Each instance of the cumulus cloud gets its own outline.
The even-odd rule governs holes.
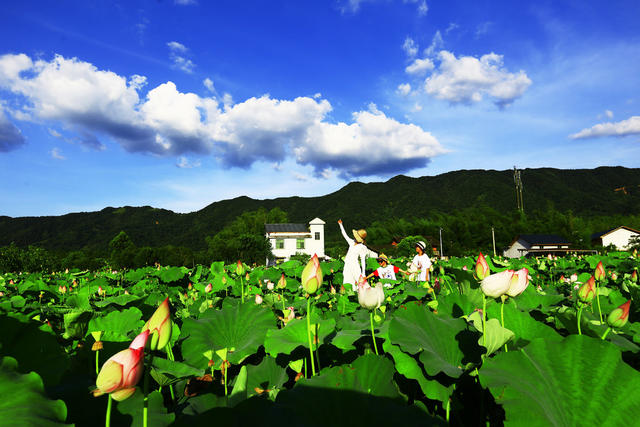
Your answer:
[[[213,82],[210,78],[206,78],[203,80],[203,84],[210,92],[215,93],[215,88]]]
[[[402,83],[404,84],[400,84],[397,88],[397,92],[402,95],[404,96],[408,95],[411,91],[411,85],[408,83]]]
[[[187,73],[192,73],[195,65],[191,60],[187,58],[188,48],[184,45],[176,41],[172,41],[167,43],[170,52],[169,55],[174,67],[179,69]]]
[[[327,120],[333,106],[323,98],[299,97],[292,100],[279,100],[266,95],[235,103],[227,93],[221,99],[180,92],[174,83],[169,81],[149,90],[143,98],[139,93],[140,87],[147,80],[139,76],[128,79],[109,71],[100,70],[88,62],[56,56],[51,60],[33,60],[25,55],[5,55],[0,57],[0,89],[9,90],[22,100],[22,110],[40,120],[60,122],[65,129],[75,132],[84,145],[97,149],[105,148],[100,139],[107,137],[118,143],[127,151],[184,157],[177,161],[178,168],[194,165],[185,157],[186,153],[213,154],[224,166],[248,168],[256,161],[279,163],[292,156],[300,165],[310,165],[318,177],[326,176],[332,170],[344,177],[401,173],[428,164],[431,157],[445,152],[435,137],[417,126],[398,122],[373,107],[368,111],[354,112],[352,123],[334,123]]]
[[[513,74],[503,67],[503,57],[494,53],[486,54],[479,58],[468,56],[462,56],[458,58],[452,53],[447,51],[440,51],[439,56],[440,64],[433,74],[425,80],[425,89],[428,94],[451,103],[469,103],[481,101],[485,95],[491,97],[496,104],[500,106],[508,105],[523,94],[530,85],[531,81],[523,70]]]
[[[409,74],[416,75],[424,75],[428,71],[432,70],[434,68],[434,64],[431,60],[427,58],[421,59],[417,58],[410,65],[405,68],[405,72]]]
[[[431,44],[426,48],[424,52],[425,56],[430,57],[434,56],[436,52],[440,50],[444,45],[444,41],[441,34],[439,30],[437,30],[433,37]]]
[[[619,137],[634,135],[640,135],[640,116],[633,116],[628,119],[617,122],[608,122],[597,124],[589,128],[584,129],[574,134],[570,135],[570,138],[575,139],[583,139],[614,136]]]
[[[402,48],[409,57],[415,57],[418,51],[418,46],[412,38],[408,37],[407,37],[404,42]]]
[[[0,152],[8,152],[19,148],[24,145],[25,139],[21,132],[6,116],[3,110],[0,107]]]
[[[179,156],[177,160],[176,165],[178,168],[186,169],[197,168],[201,166],[201,161],[197,159],[198,160],[190,160],[185,156]]]

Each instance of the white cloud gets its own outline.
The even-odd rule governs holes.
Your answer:
[[[609,119],[613,118],[613,114],[614,115],[612,111],[610,110],[605,110],[605,113],[604,113],[606,117],[611,118]]]
[[[169,55],[174,67],[179,69],[187,73],[192,73],[194,68],[195,68],[195,64],[189,59],[186,56],[188,52],[188,48],[184,45],[180,43],[175,41],[167,42],[167,45],[170,51]]]
[[[411,112],[418,112],[422,110],[423,109],[422,105],[420,105],[417,101],[412,108]]]
[[[409,57],[413,57],[417,54],[418,50],[418,46],[412,38],[408,37],[407,36],[403,44],[402,48]]]
[[[0,153],[14,150],[19,148],[25,144],[25,139],[21,132],[6,116],[1,107],[0,110]]]
[[[62,154],[61,150],[57,147],[54,147],[49,153],[52,158],[58,160],[64,160],[66,159]]]
[[[48,131],[49,134],[54,137],[60,139],[64,137],[60,133],[54,129],[49,128]]]
[[[448,26],[445,31],[445,34],[449,34],[452,31],[460,27],[459,26],[457,23],[451,22]]]
[[[427,58],[422,59],[416,58],[410,65],[405,68],[405,72],[409,74],[416,75],[422,75],[434,68],[434,64],[431,60]]]
[[[633,116],[628,119],[617,122],[609,122],[597,124],[589,128],[584,129],[574,134],[570,135],[570,138],[575,139],[582,139],[614,136],[621,137],[632,135],[640,135],[640,116]]]
[[[186,169],[197,168],[201,166],[201,162],[198,158],[198,160],[193,160],[193,161],[184,156],[179,156],[177,160],[176,167]]]
[[[277,164],[293,157],[299,164],[312,166],[315,174],[321,178],[334,169],[340,176],[381,175],[394,174],[425,166],[431,157],[445,152],[435,137],[417,126],[398,122],[370,105],[369,110],[353,113],[353,123],[329,122],[328,117],[332,107],[328,100],[301,96],[292,100],[274,99],[267,95],[252,98],[234,104],[230,94],[225,94],[221,99],[180,92],[174,83],[169,81],[149,90],[143,98],[138,93],[141,83],[146,81],[143,77],[127,79],[112,72],[100,70],[88,63],[56,56],[50,61],[32,61],[25,55],[6,55],[0,57],[0,87],[9,90],[20,97],[23,109],[41,120],[59,122],[65,129],[77,134],[79,142],[94,149],[105,149],[98,137],[108,137],[120,144],[126,151],[179,156],[178,167],[194,165],[183,156],[188,153],[212,154],[226,167],[248,167],[259,160]]]
[[[408,83],[402,83],[404,84],[400,84],[397,88],[397,92],[402,95],[404,96],[408,95],[411,91],[411,85]]]
[[[315,93],[313,96],[314,99],[318,99],[322,97],[322,94],[318,92],[319,93]]]
[[[309,181],[310,177],[307,175],[297,172],[293,172],[292,175],[295,180],[304,182]]]
[[[426,2],[426,0],[424,0],[419,4],[418,9],[418,13],[420,16],[424,16],[427,14],[428,10],[428,6]]]
[[[446,51],[441,51],[439,55],[440,63],[436,70],[425,82],[425,90],[431,96],[454,103],[469,103],[481,101],[485,95],[491,97],[497,105],[504,106],[509,104],[522,95],[530,85],[531,81],[523,70],[516,73],[508,72],[503,66],[503,56],[492,53],[484,55],[479,59],[468,55],[457,58],[453,53]]]
[[[214,93],[216,92],[213,81],[209,78],[205,78],[203,81],[203,85],[211,92]]]
[[[444,45],[444,42],[441,34],[439,30],[433,35],[432,41],[429,47],[427,47],[424,51],[424,55],[428,57],[434,56],[437,51],[441,49]]]

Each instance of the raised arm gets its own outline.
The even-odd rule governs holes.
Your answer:
[[[342,234],[344,238],[351,247],[354,243],[354,240],[349,237],[344,228],[342,222],[342,220],[338,220],[338,223]]]

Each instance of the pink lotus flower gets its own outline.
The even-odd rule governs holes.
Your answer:
[[[529,273],[527,268],[523,268],[513,273],[510,283],[510,286],[506,293],[511,297],[515,297],[521,294],[527,287],[529,283]]]
[[[260,294],[256,294],[255,297],[255,303],[258,305],[262,304],[263,300],[262,296]]]
[[[606,274],[602,261],[601,261],[597,264],[594,275],[596,280],[601,281],[599,280],[603,280],[606,278]]]
[[[511,280],[515,272],[512,270],[506,270],[501,272],[490,275],[481,281],[481,289],[485,295],[491,297],[496,298],[501,296],[505,294],[509,289],[511,285]]]
[[[310,260],[305,267],[302,272],[301,279],[303,289],[309,294],[314,294],[319,288],[322,284],[323,278],[323,274],[321,269],[319,260],[316,253]]]
[[[172,330],[172,324],[170,314],[170,309],[168,300],[168,296],[159,306],[150,319],[146,323],[141,331],[149,331],[151,337],[150,350],[160,350],[165,347],[171,338]]]
[[[107,360],[103,365],[96,380],[96,390],[93,391],[94,396],[99,396],[106,393],[110,393],[112,398],[118,401],[124,400],[131,396],[135,391],[135,387],[142,376],[144,365],[144,349],[150,332],[147,330],[137,336],[128,348],[117,353]]]
[[[210,293],[212,290],[212,285],[210,282],[205,288],[205,292],[208,293]]]
[[[490,271],[489,266],[485,258],[481,252],[480,252],[475,265],[475,275],[478,280],[482,280],[490,275]]]
[[[573,283],[577,281],[578,279],[578,275],[575,273],[570,276],[570,282]]]
[[[630,299],[627,302],[621,305],[612,311],[609,315],[607,319],[608,324],[612,327],[619,328],[623,327],[627,323],[630,309]]]

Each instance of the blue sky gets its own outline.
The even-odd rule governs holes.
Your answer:
[[[594,168],[602,165],[640,167],[640,2],[634,1],[436,1],[432,0],[224,1],[84,1],[7,1],[0,20],[0,216],[35,216],[99,210],[107,206],[148,205],[184,212],[198,210],[214,201],[244,195],[256,198],[323,195],[337,190],[350,181],[381,181],[401,173],[412,176],[434,175],[459,169],[560,168]]]

